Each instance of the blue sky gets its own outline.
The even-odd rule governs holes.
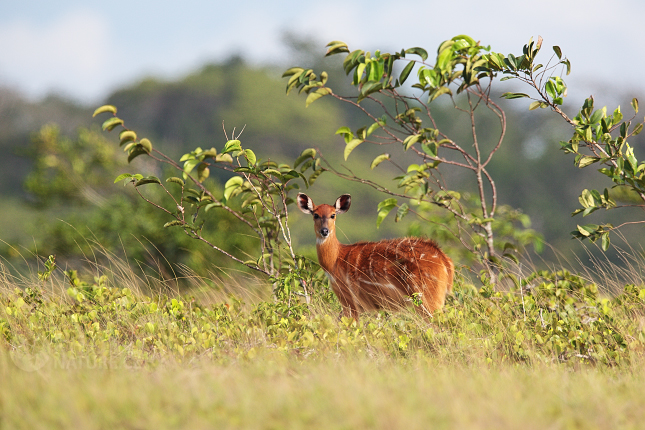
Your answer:
[[[585,95],[594,90],[635,95],[643,94],[644,42],[641,23],[645,14],[645,2],[641,0],[547,0],[524,2],[516,0],[488,1],[367,1],[333,0],[322,2],[284,1],[126,1],[94,2],[71,0],[34,1],[6,1],[0,2],[0,85],[9,86],[35,100],[53,91],[86,103],[99,103],[113,90],[149,75],[165,78],[180,77],[207,62],[221,60],[239,51],[251,62],[259,64],[284,60],[287,54],[280,37],[287,31],[321,40],[320,53],[328,40],[344,40],[354,49],[398,50],[405,47],[420,46],[432,51],[444,40],[459,34],[467,34],[502,53],[519,52],[530,37],[543,36],[546,47],[557,43],[573,63],[573,73],[568,79],[571,94],[577,90]]]

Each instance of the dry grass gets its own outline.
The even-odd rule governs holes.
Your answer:
[[[329,305],[317,305],[307,321],[298,318],[270,323],[268,318],[259,322],[249,315],[250,304],[269,300],[269,288],[257,288],[256,279],[232,278],[201,278],[184,269],[180,276],[198,302],[221,304],[232,294],[246,298],[247,310],[228,322],[203,313],[185,314],[186,321],[168,313],[145,314],[156,327],[152,333],[145,330],[143,319],[133,317],[133,309],[145,309],[155,301],[161,310],[169,301],[144,300],[143,295],[155,289],[180,301],[174,281],[166,282],[138,273],[116,257],[101,265],[90,264],[89,274],[108,277],[110,287],[127,288],[134,292],[129,305],[111,307],[124,296],[84,310],[65,294],[69,282],[59,273],[46,282],[38,281],[36,272],[16,277],[0,266],[0,323],[9,321],[16,336],[11,342],[0,339],[0,428],[22,429],[55,428],[151,428],[352,429],[356,428],[391,429],[399,428],[540,429],[639,428],[645,420],[645,368],[640,340],[634,340],[634,347],[619,364],[607,365],[583,360],[563,362],[541,349],[529,359],[512,359],[518,331],[509,330],[515,317],[528,340],[530,327],[524,314],[505,313],[503,296],[479,303],[480,311],[469,309],[469,295],[453,300],[443,317],[437,316],[433,323],[408,315],[385,317],[367,316],[358,327],[336,321]],[[14,288],[44,288],[51,304],[34,310],[11,301]],[[60,332],[62,341],[44,335],[39,339],[40,331]],[[111,314],[90,316],[93,309],[112,309]],[[184,337],[194,336],[198,341],[193,351]],[[503,324],[488,328],[495,317]],[[172,349],[183,344],[185,353]],[[529,342],[527,349],[543,347]],[[405,348],[398,343],[408,336]],[[312,332],[311,343],[303,336]],[[43,350],[29,348],[44,344]],[[199,346],[210,338],[209,346]],[[150,342],[138,343],[144,336]],[[17,355],[23,349],[28,355]]]
[[[223,366],[208,362],[179,365],[168,364],[152,371],[140,369],[71,369],[49,368],[29,373],[16,368],[5,353],[0,358],[2,427],[15,429],[60,428],[164,428],[351,429],[359,428],[388,429],[464,428],[475,429],[547,429],[638,428],[645,420],[645,400],[642,395],[645,384],[645,371],[639,367],[616,369],[585,369],[573,372],[561,367],[442,367],[426,361],[394,362],[376,362],[368,360],[346,360],[303,363],[289,360],[280,355],[256,357],[252,362]]]

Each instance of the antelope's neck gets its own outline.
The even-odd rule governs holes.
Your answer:
[[[341,250],[342,245],[339,242],[334,234],[333,234],[324,239],[317,238],[317,244],[316,244],[318,259],[319,263],[326,272],[333,273]]]

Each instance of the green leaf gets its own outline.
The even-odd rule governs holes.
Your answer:
[[[210,210],[210,209],[218,207],[222,207],[222,204],[219,202],[215,202],[213,203],[207,204],[204,209],[206,213],[207,212]]]
[[[157,177],[153,176],[148,176],[137,181],[134,185],[136,187],[143,185],[152,183],[161,184],[160,180]]]
[[[623,119],[623,115],[621,111],[620,106],[618,106],[614,111],[612,117],[612,124],[617,124]]]
[[[129,154],[128,159],[128,163],[129,163],[135,158],[141,155],[148,155],[149,153],[142,147],[138,145],[134,147],[133,147]]]
[[[343,62],[343,67],[346,74],[347,76],[351,70],[355,67],[357,63],[359,58],[363,55],[363,51],[361,50],[356,50],[347,55],[344,61]]]
[[[294,67],[290,68],[283,73],[282,78],[295,75],[299,75],[304,69],[300,67]]]
[[[526,98],[530,98],[530,96],[524,93],[520,93],[506,92],[501,95],[501,98],[509,99]]]
[[[598,225],[592,224],[588,224],[583,226],[578,225],[576,231],[571,233],[575,236],[583,239],[588,237],[593,243],[597,240],[603,232],[603,227],[611,227],[611,224],[608,224],[602,227]]]
[[[191,172],[200,162],[200,160],[196,159],[190,159],[184,162],[184,172],[187,174]]]
[[[344,52],[348,52],[349,54],[349,50],[347,44],[341,41],[333,41],[325,45],[328,49],[325,55],[326,56],[328,56]]]
[[[380,120],[377,122],[376,122],[369,127],[366,132],[366,136],[367,136],[371,135],[374,131],[375,130],[380,127],[383,127],[384,123]]]
[[[298,87],[300,84],[300,76],[301,78],[303,71],[304,73],[304,69],[300,68],[293,68],[295,69],[299,69],[299,72],[298,72],[292,75],[287,84],[286,91],[287,95],[289,94],[292,89]],[[288,69],[291,70],[293,69]],[[284,74],[283,77],[285,76]]]
[[[208,178],[210,174],[210,169],[209,169],[207,164],[205,163],[201,163],[198,167],[197,171],[198,173],[198,182],[202,182]]]
[[[404,68],[401,73],[399,79],[399,83],[402,84],[406,81],[415,65],[415,62],[411,61],[404,67]]]
[[[182,186],[182,188],[185,184],[184,180],[180,179],[182,178],[174,177],[169,177],[171,178],[167,178],[166,181],[168,183],[176,183]]]
[[[545,86],[545,90],[547,93],[547,95],[553,99],[557,96],[554,84],[552,80],[548,80]]]
[[[639,107],[638,100],[635,98],[633,98],[631,103],[633,110],[634,108],[635,113],[638,113]]]
[[[377,209],[378,211],[376,224],[378,229],[387,215],[391,212],[391,210],[397,206],[397,199],[393,198],[389,198],[379,203]]]
[[[438,152],[439,144],[435,142],[428,142],[430,143],[422,144],[422,148],[424,152],[428,155],[433,158],[435,158],[438,156]]]
[[[102,130],[105,131],[110,131],[119,125],[123,125],[124,121],[116,117],[112,117],[105,121],[102,125]]]
[[[117,177],[114,181],[114,183],[116,183],[128,178],[132,178],[133,176],[134,175],[127,173],[125,173],[118,176]]]
[[[271,168],[269,168],[262,171],[265,175],[268,175],[269,174],[281,180],[283,179],[283,177],[282,173],[278,170]]]
[[[95,117],[100,114],[105,112],[109,112],[115,115],[116,115],[117,111],[116,107],[112,105],[103,105],[95,110],[92,116],[93,117]]]
[[[331,89],[330,89],[326,87],[323,87],[318,89],[314,92],[309,93],[306,100],[306,107],[307,107],[312,103],[317,100],[321,98],[332,93]]]
[[[422,134],[415,134],[417,135],[412,135],[407,137],[404,141],[403,143],[406,151],[412,146],[424,137],[423,136]]]
[[[224,190],[224,198],[227,202],[229,200],[233,192],[240,188],[244,184],[244,179],[239,176],[233,176],[225,183]]]
[[[200,155],[204,158],[201,159],[208,158],[214,158],[217,156],[217,152],[215,148],[212,147],[211,149],[205,151]]]
[[[313,148],[307,148],[301,152],[300,156],[295,160],[294,165],[294,169],[298,167],[302,162],[308,159],[312,159],[316,157],[317,153],[317,151]]]
[[[131,142],[136,141],[137,137],[136,133],[134,131],[128,130],[124,130],[120,132],[119,136],[120,142],[119,146],[121,146],[129,142]]]
[[[214,161],[219,162],[232,163],[233,161],[233,159],[231,155],[229,154],[217,154]]]
[[[139,143],[149,154],[152,150],[152,144],[149,139],[145,138],[144,138],[139,141]]]
[[[559,63],[566,65],[567,71],[566,70],[566,75],[569,75],[571,72],[571,64],[569,60],[567,59],[563,60]]]
[[[224,149],[222,150],[222,154],[226,154],[230,152],[239,151],[241,151],[241,142],[238,140],[229,140],[225,145]]]
[[[602,109],[597,109],[592,115],[589,122],[590,124],[594,124],[598,123],[603,116],[604,113]]]
[[[308,186],[311,186],[316,180],[324,171],[323,169],[318,169],[320,170],[316,170],[308,179]]]
[[[370,168],[373,169],[381,163],[386,160],[389,160],[390,158],[390,154],[386,153],[385,153],[376,157],[372,162]]]
[[[539,101],[535,101],[531,103],[529,107],[529,110],[534,110],[540,107],[541,106],[541,102]]]
[[[256,156],[252,150],[250,149],[245,149],[244,152],[249,166],[253,166],[255,165],[257,160]]]
[[[383,86],[382,82],[375,81],[377,82],[371,81],[373,82],[366,83],[361,89],[361,96],[359,97],[359,101],[360,101],[369,95],[373,93],[377,92],[381,90]]]
[[[363,140],[359,139],[352,139],[351,141],[347,143],[344,152],[344,159],[347,160],[350,154],[357,146],[363,142]]]
[[[395,222],[399,222],[401,220],[408,214],[409,208],[408,204],[407,203],[403,203],[399,208],[396,213],[395,220]]]
[[[555,53],[558,57],[558,59],[560,59],[562,58],[562,54],[561,50],[559,46],[553,46],[553,49]]]
[[[452,94],[452,91],[447,87],[439,87],[430,93],[429,99],[429,103],[436,99],[438,97],[444,94]]]
[[[428,58],[428,54],[426,50],[422,48],[418,47],[415,47],[407,49],[405,51],[406,54],[415,54],[419,56],[424,61]]]
[[[583,168],[588,166],[600,160],[600,158],[596,157],[586,156],[582,156],[578,162],[578,166],[579,168]]]
[[[609,247],[610,243],[610,239],[609,234],[608,232],[601,234],[601,246],[604,251],[607,251]]]
[[[295,178],[302,178],[306,183],[306,179],[304,175],[297,171],[293,169],[290,170],[281,174],[281,179],[285,182]]]

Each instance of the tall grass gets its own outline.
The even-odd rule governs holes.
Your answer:
[[[500,293],[485,286],[478,288],[461,276],[444,310],[425,320],[414,312],[378,313],[361,316],[360,322],[338,318],[339,306],[333,301],[318,300],[308,307],[272,301],[269,286],[253,278],[202,278],[181,267],[173,279],[150,276],[150,269],[133,268],[107,252],[87,263],[86,271],[76,278],[57,269],[46,282],[37,278],[42,266],[25,275],[15,275],[0,263],[0,426],[7,428],[443,428],[627,428],[637,426],[644,418],[645,342],[645,286],[633,284],[614,296],[600,294],[591,276],[545,271],[516,278],[517,287]],[[180,281],[188,286],[181,295],[177,287]],[[614,273],[606,270],[587,274],[595,276]]]
[[[135,369],[50,369],[44,372],[18,372],[3,352],[0,357],[2,416],[0,423],[5,428],[19,429],[58,428],[165,428],[350,429],[360,428],[381,429],[459,429],[539,429],[638,428],[645,419],[645,400],[642,395],[645,384],[645,371],[639,367],[615,369],[584,369],[576,372],[560,367],[495,367],[439,366],[421,361],[331,360],[305,363],[279,355],[225,366],[205,360],[186,365],[170,363],[153,370]]]

